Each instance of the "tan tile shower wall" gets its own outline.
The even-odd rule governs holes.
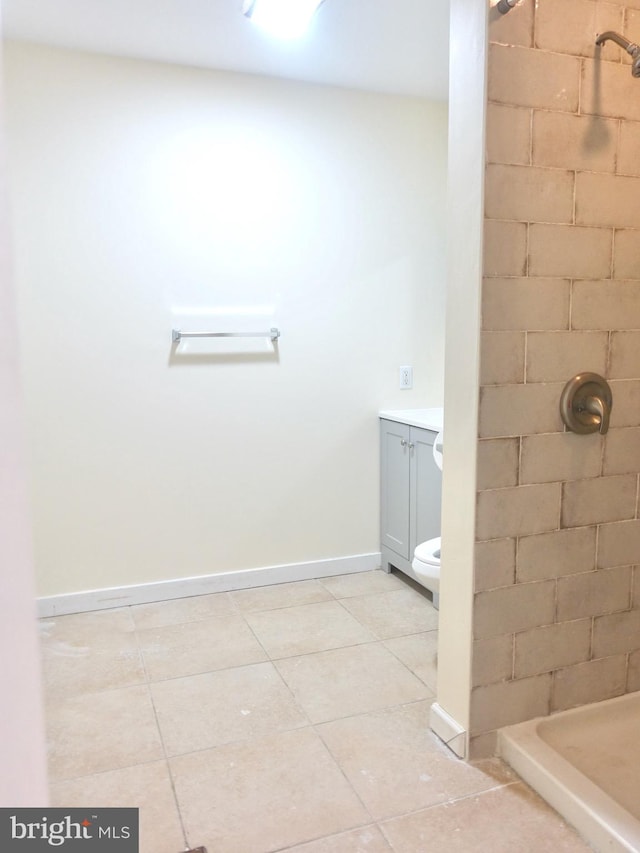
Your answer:
[[[609,42],[600,53],[594,45],[596,34],[610,28],[640,42],[640,0],[623,5],[595,0],[524,0],[505,17],[491,11],[488,97],[483,314],[479,431],[474,670],[471,715],[471,754],[491,751],[494,729],[528,718],[640,689],[640,568],[640,518],[637,507],[640,464],[640,81],[631,77],[629,56]],[[585,369],[601,373],[610,381],[615,399],[608,436],[565,434],[558,410],[560,392],[568,378]]]

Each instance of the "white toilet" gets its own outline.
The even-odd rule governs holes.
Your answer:
[[[424,587],[432,592],[434,607],[439,608],[440,555],[441,551],[441,537],[436,537],[416,546],[412,566],[416,578]],[[433,456],[438,467],[442,470],[442,458],[443,436],[439,432],[433,446]]]

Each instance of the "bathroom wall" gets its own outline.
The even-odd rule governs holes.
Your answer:
[[[0,564],[0,682],[2,693],[0,704],[0,740],[2,744],[2,770],[0,774],[0,808],[35,806],[46,806],[48,801],[43,717],[40,676],[40,661],[34,597],[34,574],[26,474],[15,296],[12,279],[4,130],[0,130],[0,315],[3,321],[0,345],[0,541],[3,545]],[[0,104],[0,127],[3,118]]]
[[[640,1],[621,4],[591,0],[525,0],[503,18],[491,9],[488,97],[481,375],[479,423],[471,754],[492,752],[496,727],[640,689],[640,522],[638,514],[638,478],[640,462],[640,81],[631,78],[629,56],[610,43],[600,52],[594,46],[595,34],[611,28],[640,40]],[[557,405],[565,382],[579,371],[596,371],[610,380],[614,401],[609,434],[582,436],[564,432]]]
[[[378,408],[442,405],[445,255],[446,106],[427,101],[13,44],[7,49],[7,96],[15,246],[39,592],[49,595],[355,555],[378,553]],[[172,326],[199,330],[244,331],[277,325],[283,334],[276,350],[266,341],[186,343],[174,351],[170,339]],[[414,390],[398,391],[398,366],[414,365]]]
[[[431,725],[455,752],[465,757],[467,748],[465,733],[469,732],[473,619],[473,572],[475,535],[477,435],[483,228],[485,93],[485,74],[487,43],[486,7],[473,0],[451,0],[447,236],[448,240],[444,428],[446,439],[446,463],[443,470],[442,521],[442,572],[440,590],[437,703],[432,712]],[[447,716],[455,722],[454,728],[446,724]]]

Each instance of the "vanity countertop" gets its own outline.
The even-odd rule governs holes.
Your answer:
[[[443,408],[427,408],[423,409],[393,410],[385,410],[378,413],[379,418],[430,430],[437,432],[441,432],[443,428]]]

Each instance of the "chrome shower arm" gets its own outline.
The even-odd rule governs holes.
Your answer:
[[[601,46],[608,40],[613,41],[630,54],[633,60],[631,67],[632,76],[636,78],[640,78],[640,46],[630,41],[614,31],[606,31],[596,38],[596,45]]]
[[[613,41],[633,56],[634,56],[639,49],[638,45],[631,42],[627,39],[613,31],[607,31],[597,36],[596,45],[601,46],[607,41],[609,40]]]

